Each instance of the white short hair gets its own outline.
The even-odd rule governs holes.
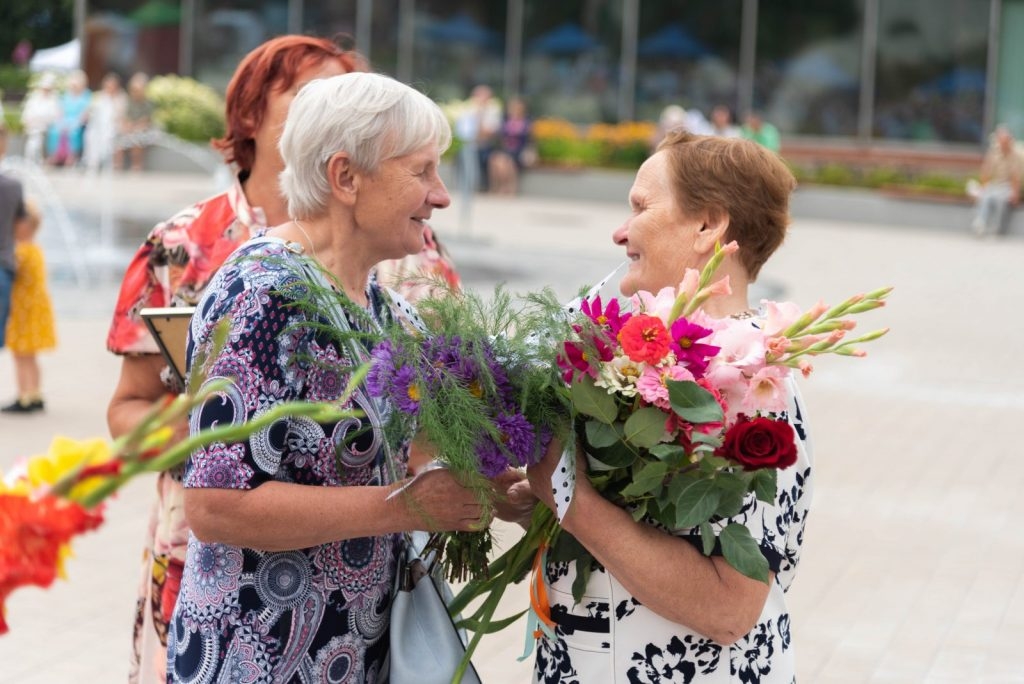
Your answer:
[[[291,103],[279,146],[285,169],[280,175],[280,187],[292,217],[302,219],[318,216],[325,211],[330,189],[327,177],[327,162],[336,152],[345,151],[357,169],[373,175],[383,161],[411,153],[431,143],[436,143],[440,152],[444,152],[452,142],[450,125],[440,108],[425,95],[389,77],[373,73],[353,72],[346,74],[312,81],[303,87]]]

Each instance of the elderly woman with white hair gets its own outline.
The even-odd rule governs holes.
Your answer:
[[[168,681],[376,681],[388,654],[388,615],[401,532],[410,529],[463,530],[478,528],[485,514],[478,498],[444,470],[432,470],[411,481],[406,479],[410,448],[385,432],[390,406],[357,390],[350,402],[363,416],[325,425],[306,418],[287,418],[237,444],[213,444],[191,454],[184,479],[186,516],[192,528],[182,583],[168,638]],[[285,400],[333,401],[341,397],[348,380],[345,372],[369,353],[357,336],[339,340],[332,327],[370,334],[393,317],[389,296],[368,276],[377,262],[418,252],[423,247],[424,224],[434,210],[449,206],[449,195],[438,174],[439,157],[452,140],[448,123],[439,108],[424,95],[383,75],[352,73],[307,83],[293,100],[279,145],[285,165],[280,184],[293,219],[242,245],[218,272],[198,306],[188,343],[191,360],[201,348],[213,352],[204,364],[205,382],[226,378],[230,386],[191,415],[192,432],[217,424],[242,422]],[[210,343],[219,321],[230,320],[226,344],[219,348]],[[325,303],[310,307],[310,291],[332,292],[336,295],[312,299]],[[402,496],[388,496],[406,484]]]

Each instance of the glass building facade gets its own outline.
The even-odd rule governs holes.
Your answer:
[[[716,105],[726,105],[737,115],[756,109],[788,139],[953,146],[982,144],[996,122],[1004,122],[1024,138],[1024,84],[1012,70],[1024,60],[1024,0],[558,0],[122,0],[80,0],[87,72],[96,81],[109,69],[127,75],[136,70],[190,75],[223,91],[240,57],[267,38],[289,32],[348,36],[376,69],[412,84],[441,102],[465,97],[475,84],[487,83],[503,96],[522,95],[534,117],[561,117],[580,124],[656,118],[663,107],[675,103],[707,113]]]

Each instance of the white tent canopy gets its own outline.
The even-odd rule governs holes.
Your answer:
[[[50,71],[70,71],[80,68],[81,58],[81,46],[78,38],[67,43],[50,48],[37,50],[30,59],[29,66],[30,70],[35,72]]]

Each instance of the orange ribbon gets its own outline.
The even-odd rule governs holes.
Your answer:
[[[548,547],[547,543],[542,542],[537,551],[533,563],[533,572],[530,587],[530,597],[531,607],[537,618],[550,628],[554,630],[555,624],[550,615],[550,604],[547,593],[544,572],[546,553]],[[542,631],[538,629],[534,633],[534,637],[539,639],[542,635]]]

